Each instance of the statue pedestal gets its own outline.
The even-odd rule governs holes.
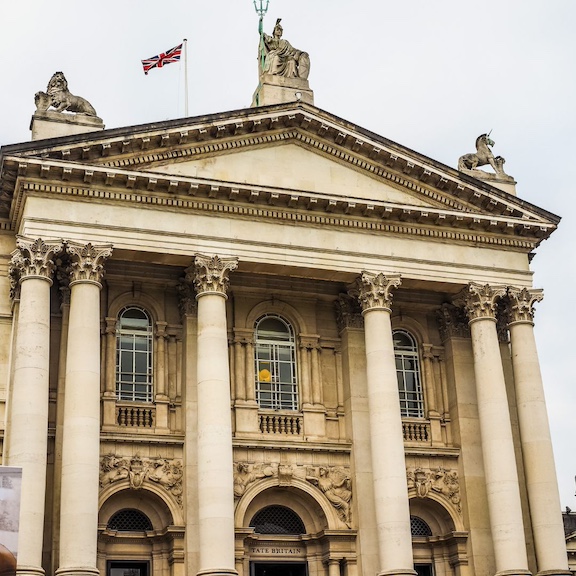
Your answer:
[[[301,101],[314,105],[313,91],[310,89],[308,81],[300,78],[287,78],[282,76],[267,74],[263,74],[260,78],[260,83],[253,96],[252,107]]]
[[[487,172],[477,169],[472,170],[466,169],[462,169],[461,172],[468,175],[472,176],[477,179],[484,181],[497,188],[503,191],[516,196],[516,183],[513,177],[509,176],[505,177],[501,177],[500,175]]]
[[[40,112],[36,112],[32,117],[30,128],[32,132],[32,140],[38,140],[103,130],[105,127],[101,118],[94,116],[90,116],[83,114],[74,114],[62,112],[50,111],[44,111]]]

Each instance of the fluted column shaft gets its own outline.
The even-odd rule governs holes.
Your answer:
[[[10,433],[8,437],[8,457],[4,464],[22,468],[22,484],[19,527],[18,575],[44,575],[42,567],[42,550],[44,527],[46,484],[48,409],[49,391],[50,296],[54,265],[52,257],[62,249],[62,243],[51,243],[19,237],[17,241],[17,250],[12,253],[10,273],[14,283],[15,292],[20,291],[20,306],[16,339],[10,413]]]
[[[533,304],[542,299],[542,291],[533,290],[509,288],[509,324],[517,406],[530,512],[535,543],[538,569],[539,573],[556,574],[569,574],[556,472],[543,386],[533,329]]]
[[[495,310],[497,300],[506,293],[505,287],[470,284],[461,297],[465,305],[469,320],[471,333],[480,427],[488,504],[497,573],[528,574],[528,566],[519,485],[505,381],[496,326]]]
[[[197,366],[198,420],[198,488],[199,548],[200,552],[199,574],[222,575],[235,573],[233,467],[230,383],[226,310],[228,275],[237,265],[237,260],[196,255],[194,266],[187,270],[187,277],[193,280],[197,292],[198,314]]]
[[[387,276],[363,272],[350,294],[359,298],[363,310],[365,333],[367,383],[376,517],[380,563],[380,574],[415,574],[413,567],[412,544],[401,414],[390,316],[391,290],[400,284],[399,276]]]
[[[70,259],[71,293],[65,387],[62,458],[60,530],[60,561],[57,575],[79,576],[98,575],[97,556],[98,496],[100,429],[100,292],[104,261],[111,253],[111,247],[68,242],[67,249]]]

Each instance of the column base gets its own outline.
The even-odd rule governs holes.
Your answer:
[[[80,567],[59,568],[55,571],[56,576],[100,576],[99,570],[94,567],[82,566]]]
[[[197,573],[197,576],[238,576],[238,572],[234,569],[222,568],[214,568],[212,569],[208,569],[202,570]]]
[[[495,576],[531,576],[532,574],[529,570],[523,569],[519,569],[517,570],[509,570],[501,571],[497,572]]]
[[[394,570],[387,570],[379,572],[377,576],[417,576],[417,572],[413,569],[396,569]]]
[[[570,570],[564,569],[552,569],[548,570],[538,571],[536,576],[570,576],[573,574]]]
[[[16,572],[17,576],[45,576],[45,571],[41,567],[21,565],[18,565]]]

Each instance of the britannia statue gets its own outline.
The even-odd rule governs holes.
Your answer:
[[[307,80],[310,68],[310,62],[308,53],[295,48],[286,40],[282,38],[283,29],[280,23],[282,19],[278,18],[275,25],[272,37],[262,32],[262,41],[260,44],[259,65],[261,74],[268,74],[282,76],[288,78],[298,78]]]

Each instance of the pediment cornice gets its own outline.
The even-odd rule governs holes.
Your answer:
[[[251,204],[262,201],[268,205],[284,204],[286,196],[290,197],[286,207],[365,216],[376,216],[381,220],[449,226],[454,228],[501,232],[506,236],[532,237],[536,241],[549,235],[560,221],[557,216],[462,173],[312,106],[301,103],[264,107],[79,135],[4,147],[2,163],[3,186],[0,198],[0,216],[7,217],[16,178],[39,169],[41,179],[62,180],[64,187],[76,180],[87,186],[100,185],[138,190],[142,188],[148,193],[157,191],[188,196],[202,195],[209,187],[208,198],[218,195],[212,188],[222,188],[229,199],[246,200]],[[426,200],[433,208],[406,206],[353,199],[331,198],[327,195],[252,186],[210,182],[163,174],[157,168],[165,164],[229,153],[243,149],[288,143],[296,143]],[[146,171],[155,166],[154,173]]]
[[[89,165],[73,162],[12,156],[4,158],[5,167],[16,173],[14,196],[9,216],[13,229],[17,228],[26,194],[62,195],[108,202],[128,203],[159,209],[173,209],[225,214],[257,220],[270,219],[311,225],[353,228],[359,231],[383,232],[424,237],[445,241],[507,246],[525,251],[531,250],[554,229],[555,224],[524,214],[510,216],[459,210],[452,208],[436,208],[354,198],[299,190],[251,185],[125,169],[102,165]]]

